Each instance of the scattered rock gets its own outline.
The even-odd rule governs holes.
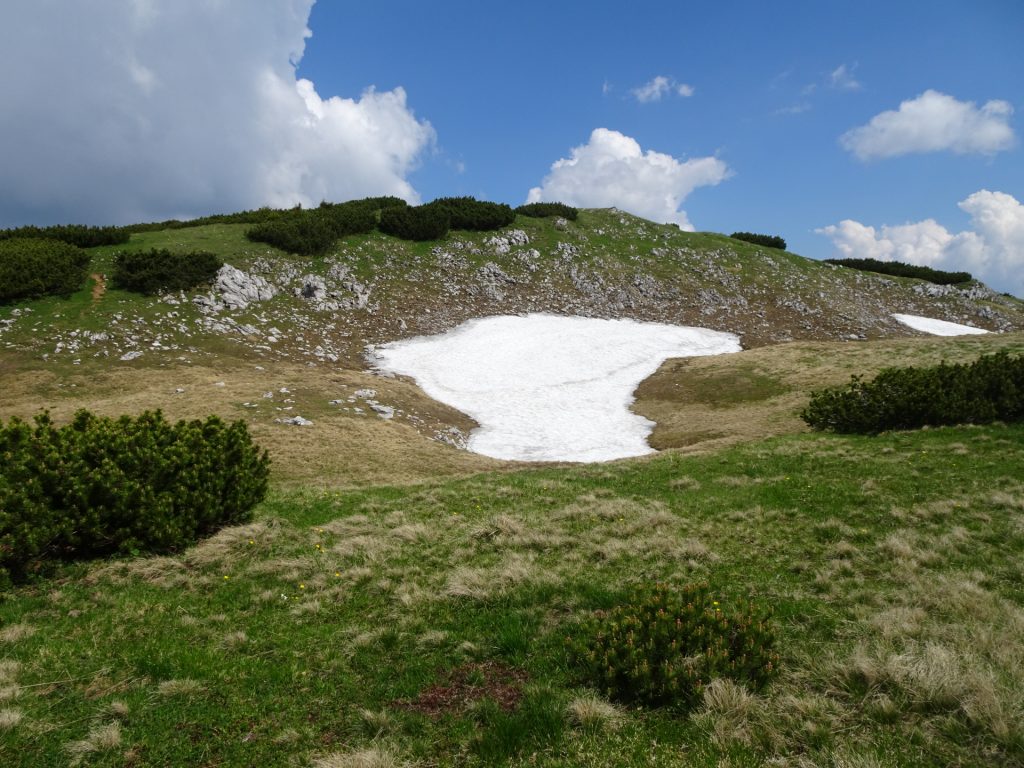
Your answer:
[[[140,358],[144,353],[139,350],[134,350],[125,353],[118,358],[122,361],[131,361]]]
[[[275,419],[276,423],[298,426],[309,426],[313,425],[313,422],[300,416],[296,416],[286,419]]]

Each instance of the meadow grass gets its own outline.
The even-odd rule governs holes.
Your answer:
[[[0,748],[4,766],[91,765],[684,765],[1024,765],[1024,561],[1024,426],[925,430],[867,438],[803,435],[771,439],[698,456],[671,454],[600,465],[520,469],[417,484],[341,490],[277,487],[250,525],[227,529],[179,555],[74,566],[5,595],[0,606]],[[746,596],[773,608],[783,672],[758,696],[725,681],[708,688],[703,705],[690,715],[618,705],[595,694],[568,663],[562,639],[587,612],[612,606],[634,586],[656,580],[679,585],[706,578],[723,602]]]

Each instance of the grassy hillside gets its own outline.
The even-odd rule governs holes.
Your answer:
[[[108,416],[160,407],[172,419],[215,415],[244,420],[273,459],[273,490],[252,524],[225,531],[178,555],[76,565],[0,595],[0,766],[527,766],[1024,766],[1024,426],[930,429],[868,438],[810,435],[797,415],[812,389],[890,366],[968,360],[999,349],[1024,354],[1024,304],[974,284],[965,290],[855,272],[707,233],[687,233],[604,209],[582,212],[575,224],[523,218],[497,234],[454,233],[441,243],[406,243],[377,234],[347,237],[325,258],[303,259],[250,243],[238,223],[134,233],[127,248],[205,249],[278,287],[278,296],[240,309],[202,310],[189,294],[144,298],[107,285],[115,248],[93,248],[92,283],[69,300],[47,299],[0,307],[0,419],[48,408],[60,423],[82,406]],[[375,376],[363,363],[364,345],[450,328],[470,316],[541,310],[668,321],[742,333],[745,351],[734,355],[668,361],[637,390],[634,410],[656,421],[655,456],[588,466],[504,463],[457,449],[474,423],[400,379]],[[762,695],[717,683],[692,714],[625,706],[599,697],[570,665],[563,642],[584,617],[617,604],[634,586],[660,581],[681,585],[706,578],[723,606],[746,596],[773,608],[782,673]],[[903,311],[1006,332],[952,339],[925,337],[891,320]],[[320,276],[337,295],[321,302],[295,295],[307,275]],[[369,400],[397,408],[393,421],[374,416]],[[308,428],[279,423],[294,414],[313,420]]]
[[[0,604],[0,745],[8,766],[89,765],[761,765],[770,757],[782,765],[1023,765],[1024,492],[1024,428],[939,429],[869,438],[798,436],[760,442],[702,457],[673,456],[587,467],[494,473],[403,488],[383,486],[342,493],[310,489],[278,490],[252,525],[228,530],[182,555],[71,568],[57,578],[18,590]],[[782,675],[762,696],[723,686],[692,716],[597,703],[567,663],[561,640],[581,616],[614,603],[632,585],[658,580],[680,584],[707,577],[723,603],[748,594],[775,608]],[[350,753],[374,749],[397,762],[356,762]]]

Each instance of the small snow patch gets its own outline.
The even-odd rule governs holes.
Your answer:
[[[908,314],[892,314],[896,320],[914,329],[922,332],[940,336],[952,336],[976,334],[987,334],[987,330],[957,323]]]

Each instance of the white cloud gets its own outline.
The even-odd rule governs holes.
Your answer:
[[[695,91],[694,87],[685,83],[679,83],[672,78],[658,75],[642,86],[632,89],[631,93],[638,102],[647,103],[659,101],[666,96],[673,93],[681,97],[691,97]]]
[[[853,72],[857,67],[856,63],[848,69],[846,64],[842,64],[831,72],[829,78],[831,87],[836,89],[845,90],[861,90],[862,84],[853,77]]]
[[[645,153],[636,140],[613,130],[598,128],[593,131],[588,143],[572,149],[570,157],[556,161],[540,186],[530,190],[527,202],[558,201],[581,207],[617,207],[633,214],[659,222],[672,222],[687,230],[693,229],[684,211],[678,209],[686,197],[697,187],[716,185],[732,173],[724,162],[714,157],[695,158],[683,162],[669,155],[649,150]]]
[[[897,261],[952,271],[966,270],[993,288],[1024,297],[1024,205],[1007,193],[980,190],[960,202],[959,207],[971,216],[971,229],[954,234],[932,219],[895,226],[884,225],[878,229],[852,220],[814,230],[831,238],[843,258],[872,258],[884,261]]]
[[[990,154],[1010,148],[1014,142],[1014,133],[1008,121],[1014,110],[1008,102],[1000,100],[987,101],[979,110],[973,102],[961,102],[950,96],[934,90],[928,90],[916,98],[902,102],[898,110],[882,112],[871,119],[869,123],[849,131],[840,137],[841,146],[863,160],[891,157],[911,153],[937,152],[946,150],[961,154],[977,153]]]
[[[0,65],[7,74],[0,81],[0,142],[14,148],[0,165],[0,226],[37,221],[124,222],[190,216],[265,205],[286,206],[380,194],[418,199],[406,177],[435,138],[431,125],[413,115],[402,88],[381,92],[369,87],[357,98],[321,97],[310,81],[296,79],[295,64],[302,58],[312,0],[253,3],[243,0],[108,0],[96,3],[5,3],[0,10]]]

